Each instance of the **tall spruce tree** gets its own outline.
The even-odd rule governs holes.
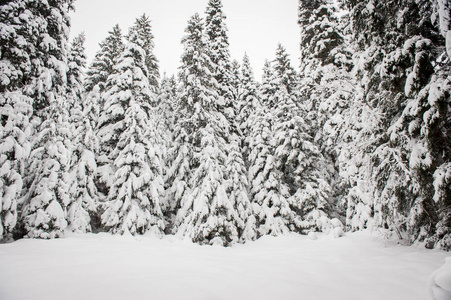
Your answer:
[[[86,67],[86,58],[84,45],[85,37],[83,33],[74,38],[68,58],[68,70],[67,97],[71,101],[67,104],[71,106],[70,112],[71,130],[73,135],[70,168],[70,188],[69,192],[72,200],[71,204],[67,207],[67,219],[70,230],[83,233],[92,231],[91,220],[91,216],[95,216],[97,196],[97,190],[94,183],[94,177],[96,169],[95,156],[95,152],[97,149],[97,140],[93,133],[93,117],[92,105],[90,97],[84,97],[83,92],[83,84],[84,70]]]
[[[257,84],[255,81],[252,68],[251,69],[249,58],[247,54],[244,54],[243,61],[241,71],[241,78],[239,86],[238,98],[237,102],[238,110],[238,114],[237,116],[240,127],[244,137],[250,136],[249,135],[251,125],[248,121],[252,113],[259,107],[260,97],[258,91]]]
[[[451,211],[448,207],[451,203],[451,191],[450,187],[451,177],[451,146],[449,139],[451,132],[450,121],[451,109],[449,93],[451,87],[449,83],[450,76],[449,39],[450,18],[451,14],[449,4],[445,1],[438,1],[434,3],[427,1],[422,1],[418,3],[406,3],[410,13],[416,15],[414,19],[408,17],[407,12],[402,17],[402,25],[410,29],[403,46],[402,54],[406,56],[407,63],[410,67],[407,71],[404,87],[405,105],[401,115],[395,124],[389,128],[390,140],[398,145],[407,155],[408,164],[412,177],[418,182],[419,188],[408,216],[407,227],[411,241],[425,239],[426,247],[440,247],[446,250],[451,250]],[[405,205],[405,199],[400,199],[400,204]]]
[[[66,216],[66,209],[71,201],[69,194],[69,169],[71,142],[71,134],[69,126],[68,109],[65,99],[66,87],[66,70],[69,23],[68,13],[72,6],[72,1],[27,1],[26,5],[30,13],[30,18],[27,25],[36,30],[30,38],[34,45],[32,70],[29,81],[24,90],[33,100],[36,129],[36,136],[32,142],[32,148],[27,169],[26,195],[21,217],[26,235],[30,237],[50,238],[62,236],[67,225]]]
[[[17,223],[19,208],[19,199],[22,193],[25,167],[30,151],[30,140],[32,133],[32,127],[30,120],[33,112],[32,105],[34,101],[23,92],[22,83],[27,81],[27,78],[31,71],[32,44],[27,43],[30,39],[26,24],[27,20],[26,16],[30,13],[23,2],[11,2],[0,6],[0,25],[3,29],[0,35],[0,53],[2,53],[0,61],[0,103],[0,196],[0,241],[10,240]],[[21,18],[15,17],[22,14]]]
[[[149,72],[155,72],[147,69],[146,58],[148,54],[144,48],[148,40],[147,32],[139,30],[139,26],[133,26],[128,36],[128,43],[116,66],[114,72],[108,79],[109,90],[105,93],[105,105],[108,118],[104,118],[100,132],[104,134],[102,142],[112,149],[109,155],[114,173],[108,199],[104,206],[104,211],[102,215],[102,223],[105,228],[114,233],[122,233],[141,234],[148,231],[160,236],[165,226],[160,203],[163,192],[163,185],[161,161],[161,153],[156,143],[155,122],[150,118],[151,103],[156,96],[149,82]],[[135,25],[139,23],[138,18]]]
[[[353,117],[347,128],[352,137],[344,148],[341,160],[343,173],[347,174],[353,187],[348,202],[348,220],[352,221],[351,225],[358,224],[362,203],[366,210],[373,212],[376,226],[385,226],[397,233],[400,238],[423,241],[427,239],[427,247],[438,246],[449,247],[449,227],[446,220],[448,212],[440,208],[448,202],[441,197],[442,202],[434,203],[435,187],[447,194],[446,189],[440,188],[447,179],[445,171],[449,158],[446,154],[450,144],[441,142],[449,133],[446,125],[449,111],[438,108],[448,101],[446,95],[447,86],[442,79],[448,76],[442,54],[445,50],[445,37],[439,35],[439,18],[433,18],[434,11],[439,15],[440,9],[434,10],[434,3],[426,1],[415,2],[411,1],[375,3],[346,1],[347,6],[351,9],[351,19],[354,31],[366,33],[355,37],[359,60],[356,76],[362,85],[356,87],[357,99],[347,112]],[[440,178],[440,184],[434,184],[434,178]]]
[[[212,63],[216,67],[212,69],[213,75],[218,85],[218,93],[225,103],[227,117],[233,119],[234,115],[234,111],[233,110],[234,104],[232,80],[233,76],[232,71],[232,65],[229,48],[229,44],[227,32],[228,30],[225,21],[226,17],[223,11],[222,0],[209,0],[205,13],[205,33],[208,38],[208,54]]]
[[[181,150],[174,161],[172,172],[173,182],[179,182],[183,186],[174,188],[172,194],[180,198],[175,200],[180,202],[175,224],[178,234],[188,237],[198,243],[205,243],[227,245],[238,241],[240,235],[245,229],[247,219],[243,219],[241,212],[237,210],[237,205],[241,208],[249,207],[246,195],[240,194],[241,187],[233,188],[234,185],[241,184],[239,175],[235,174],[236,164],[240,164],[239,152],[226,152],[227,146],[230,142],[230,124],[224,113],[225,104],[219,97],[218,84],[213,74],[215,66],[209,55],[209,36],[203,34],[203,24],[199,16],[195,15],[190,20],[186,29],[187,35],[182,40],[185,50],[182,56],[182,65],[180,73],[182,85],[178,109],[184,112],[183,118],[178,119],[176,131],[184,134],[175,140]],[[180,155],[190,155],[190,157],[180,157]]]
[[[278,236],[289,232],[294,219],[294,215],[288,202],[289,193],[289,189],[282,179],[282,174],[277,167],[277,160],[274,154],[274,148],[272,144],[273,134],[273,118],[269,108],[260,104],[252,113],[249,119],[250,130],[248,139],[249,149],[249,154],[248,158],[249,164],[248,180],[252,204],[252,214],[249,219],[249,226],[254,225],[257,231],[257,237],[268,235]]]
[[[86,92],[91,92],[95,86],[99,87],[100,92],[105,91],[105,86],[108,76],[113,73],[115,63],[123,51],[124,47],[122,32],[118,24],[116,24],[109,33],[106,39],[99,44],[101,49],[96,54],[86,73],[86,78],[84,84]]]
[[[308,124],[309,133],[314,139],[326,160],[327,180],[331,187],[334,200],[330,201],[333,206],[333,210],[338,211],[342,214],[343,197],[347,192],[347,185],[339,175],[337,160],[340,150],[339,138],[344,121],[343,112],[352,100],[354,85],[350,71],[352,67],[352,52],[348,43],[349,38],[348,21],[349,14],[344,10],[336,7],[336,3],[328,0],[304,0],[299,2],[299,17],[298,22],[301,29],[301,38],[300,42],[301,56],[300,79],[300,99],[306,110],[305,120]]]
[[[250,202],[247,195],[247,187],[245,167],[242,155],[241,146],[244,139],[237,120],[238,111],[237,98],[238,82],[237,77],[239,68],[237,63],[232,62],[230,56],[227,28],[225,21],[226,17],[222,9],[222,2],[219,0],[210,0],[206,8],[205,27],[204,31],[208,39],[207,53],[211,59],[213,66],[212,72],[217,83],[216,89],[219,99],[217,107],[218,111],[226,117],[228,123],[226,137],[227,142],[225,150],[227,157],[227,170],[225,176],[228,181],[227,195],[232,202],[232,206],[238,209],[239,217],[236,221],[239,228],[239,235],[245,229],[247,217],[250,212]]]
[[[190,169],[186,179],[190,189],[180,201],[180,208],[177,213],[176,224],[178,233],[187,236],[197,243],[215,243],[226,244],[236,240],[238,235],[236,227],[232,225],[233,218],[230,213],[232,206],[227,197],[224,178],[226,154],[224,153],[225,141],[221,134],[225,131],[222,125],[227,123],[224,116],[216,110],[218,95],[215,89],[216,79],[212,76],[213,64],[208,55],[207,40],[203,33],[203,24],[199,16],[195,15],[190,20],[186,29],[187,34],[182,41],[185,51],[182,57],[182,65],[180,75],[182,82],[182,89],[179,107],[188,113],[179,123],[188,134],[187,146],[192,148],[192,156],[189,163]],[[179,167],[179,171],[185,171]]]
[[[282,179],[289,189],[290,196],[289,201],[291,209],[300,217],[309,221],[310,226],[315,226],[318,219],[327,209],[330,186],[326,180],[327,175],[324,171],[324,159],[313,138],[309,133],[308,125],[305,120],[305,110],[299,100],[297,75],[292,67],[288,55],[283,47],[279,45],[274,62],[274,80],[277,86],[274,96],[275,110],[274,139],[273,143],[277,160],[277,166],[282,174]],[[292,224],[297,230],[304,230],[305,223]]]
[[[159,72],[158,61],[154,54],[154,37],[151,26],[151,22],[149,18],[144,14],[136,19],[132,29],[133,32],[137,32],[139,36],[143,39],[143,43],[142,47],[146,54],[145,62],[146,66],[149,71],[148,76],[149,85],[153,88],[153,92],[156,93],[158,89],[159,83]],[[153,105],[157,105],[154,102]]]
[[[172,163],[173,156],[170,153],[170,149],[173,147],[175,135],[176,111],[176,107],[178,94],[177,87],[177,83],[175,76],[167,77],[165,73],[162,79],[160,91],[158,96],[156,110],[159,112],[156,115],[156,122],[157,130],[162,139],[160,143],[162,151],[163,172],[166,190],[170,188],[171,184],[170,185],[169,174],[171,173],[169,169]],[[163,210],[167,215],[171,215],[173,211],[172,203],[169,203],[167,195],[167,191],[162,204]],[[168,222],[172,225],[172,221]]]
[[[114,66],[124,49],[123,36],[119,25],[115,25],[104,40],[100,44],[100,49],[96,54],[86,73],[86,77],[84,81],[84,85],[86,94],[85,99],[85,108],[90,107],[91,113],[87,114],[92,117],[91,122],[96,134],[93,136],[99,140],[94,144],[99,144],[95,151],[96,161],[95,183],[101,197],[107,197],[111,183],[112,173],[110,161],[108,157],[111,148],[106,148],[100,141],[99,129],[104,125],[105,111],[104,94],[107,88],[107,78],[114,73]]]
[[[206,38],[203,33],[203,24],[201,19],[197,13],[191,17],[185,30],[186,35],[182,39],[182,43],[184,47],[184,51],[181,58],[182,62],[179,75],[181,83],[180,93],[177,99],[176,106],[175,115],[180,117],[175,120],[174,127],[174,139],[172,147],[168,150],[168,164],[170,165],[167,175],[167,191],[166,195],[168,206],[168,213],[175,226],[174,230],[177,231],[177,227],[183,222],[183,216],[175,217],[182,205],[186,200],[191,192],[191,186],[190,179],[194,152],[193,148],[192,135],[194,131],[194,100],[198,101],[199,96],[211,97],[211,77],[204,78],[206,74],[210,74],[208,69],[211,63],[205,53],[206,43]]]

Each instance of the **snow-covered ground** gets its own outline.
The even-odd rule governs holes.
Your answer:
[[[294,234],[277,238],[265,237],[257,241],[228,248],[197,245],[171,237],[160,240],[152,237],[113,236],[106,234],[76,235],[62,239],[46,240],[20,240],[11,244],[0,244],[0,300],[30,299],[35,300],[144,299],[247,299],[307,299],[386,300],[395,299],[424,300],[429,298],[427,283],[429,276],[445,263],[445,259],[450,253],[418,247],[404,247],[384,239],[377,233],[367,231],[348,234],[342,238],[335,239],[330,236],[323,236],[316,240]]]

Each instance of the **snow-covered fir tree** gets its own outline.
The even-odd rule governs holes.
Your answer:
[[[362,85],[356,85],[357,98],[346,113],[349,125],[344,131],[348,142],[341,152],[342,173],[347,175],[353,187],[348,202],[348,218],[352,227],[360,224],[358,215],[374,213],[375,225],[388,227],[403,239],[422,241],[431,236],[425,244],[429,247],[440,245],[446,248],[449,244],[446,240],[449,227],[438,220],[446,220],[447,211],[438,208],[446,202],[434,203],[434,173],[438,171],[436,178],[447,178],[441,167],[446,165],[450,158],[444,153],[449,152],[449,144],[441,142],[448,133],[445,125],[449,111],[434,108],[435,103],[447,103],[446,96],[439,96],[447,88],[445,84],[440,86],[440,77],[444,78],[449,75],[439,75],[447,64],[444,59],[445,38],[438,35],[440,9],[434,10],[434,3],[423,1],[414,3],[410,1],[374,3],[368,6],[366,1],[359,3],[345,1],[351,11],[351,17],[359,60],[355,72]],[[431,97],[428,91],[434,91]],[[355,33],[364,32],[363,36]],[[438,17],[433,16],[435,10]]]
[[[279,44],[274,62],[274,76],[273,80],[277,86],[274,96],[275,109],[274,113],[275,121],[273,130],[274,134],[273,144],[275,148],[275,156],[277,160],[277,166],[282,174],[282,179],[289,189],[290,196],[289,201],[291,209],[304,220],[308,220],[310,226],[315,226],[317,221],[327,209],[330,187],[326,179],[327,174],[324,170],[325,165],[323,157],[313,138],[309,133],[308,125],[305,120],[305,111],[299,101],[297,75],[292,67],[290,60],[284,48]],[[306,223],[293,224],[293,230],[304,230]]]
[[[168,77],[165,73],[159,86],[161,86],[158,97],[156,109],[159,113],[157,115],[157,122],[158,130],[163,137],[164,147],[167,148],[172,144],[173,134],[173,130],[176,117],[175,113],[177,101],[177,94],[178,96],[177,88],[178,84],[175,76]]]
[[[227,31],[228,31],[225,21],[226,17],[223,11],[222,0],[209,0],[205,13],[205,33],[208,38],[208,49],[207,53],[215,67],[212,71],[218,86],[217,87],[219,95],[225,103],[227,117],[232,120],[235,116],[233,108],[234,108],[233,88],[232,83],[233,76],[232,71],[232,63],[230,55]]]
[[[178,233],[200,243],[217,243],[226,244],[237,240],[238,233],[236,227],[232,225],[233,218],[230,213],[232,206],[226,195],[226,186],[224,181],[225,163],[227,157],[224,152],[225,142],[223,138],[215,136],[225,130],[220,126],[227,123],[225,117],[217,112],[217,103],[218,95],[215,88],[216,81],[212,74],[213,64],[208,55],[208,41],[203,32],[203,26],[202,19],[196,14],[189,21],[185,31],[187,35],[182,39],[184,50],[180,74],[182,86],[178,108],[185,111],[185,115],[177,121],[178,131],[185,131],[187,135],[182,141],[177,139],[178,147],[189,148],[188,156],[189,170],[185,169],[185,159],[179,158],[175,160],[180,183],[188,185],[186,191],[180,201],[175,224]]]
[[[183,186],[173,186],[171,194],[177,197],[171,201],[179,201],[175,225],[179,235],[187,236],[195,242],[226,245],[239,241],[239,236],[245,229],[247,219],[242,219],[243,213],[237,210],[237,205],[244,210],[249,207],[247,195],[240,194],[241,185],[236,189],[230,187],[242,184],[237,165],[241,163],[240,158],[239,147],[237,152],[225,150],[230,149],[230,124],[223,112],[225,104],[218,92],[218,84],[211,70],[216,68],[209,55],[209,36],[204,34],[202,21],[197,14],[189,20],[186,30],[187,35],[182,40],[185,50],[182,56],[182,64],[180,75],[182,86],[178,107],[178,111],[184,112],[176,123],[176,145],[180,150],[174,161],[171,171],[172,182]]]
[[[209,95],[210,88],[213,83],[207,81],[212,78],[210,77],[205,81],[204,75],[209,73],[208,67],[211,63],[205,53],[206,42],[206,38],[203,33],[203,25],[202,20],[198,14],[191,17],[185,30],[186,35],[182,39],[182,43],[184,47],[184,52],[181,58],[182,64],[179,75],[181,83],[180,93],[176,100],[175,111],[174,115],[179,117],[175,118],[173,134],[174,138],[172,146],[168,152],[168,157],[167,188],[166,196],[168,205],[167,211],[171,220],[174,225],[178,226],[183,222],[182,217],[175,218],[175,216],[188,197],[191,192],[191,185],[190,180],[192,165],[194,154],[192,136],[194,129],[194,102],[199,95],[205,90],[205,95]],[[177,232],[177,227],[175,227],[173,232]]]
[[[99,120],[105,112],[103,95],[107,87],[107,79],[113,73],[115,65],[124,48],[123,35],[120,27],[117,23],[108,34],[108,35],[100,44],[100,49],[96,54],[86,73],[84,82],[85,94],[85,100],[91,102],[86,104],[93,110],[92,119],[93,125],[96,132],[95,136],[98,140],[98,130],[102,125]],[[108,151],[112,150],[100,147],[100,140],[96,142],[99,146],[96,150],[96,163],[98,167],[95,176],[95,182],[98,189],[103,196],[107,195],[110,185],[111,171],[108,158]]]
[[[66,209],[71,201],[69,194],[69,171],[71,140],[71,134],[69,124],[68,107],[65,102],[66,84],[66,68],[68,45],[69,19],[68,13],[73,1],[62,0],[49,3],[45,1],[36,1],[29,4],[29,11],[31,15],[27,25],[35,29],[30,42],[34,43],[35,47],[32,71],[30,75],[30,79],[24,90],[33,100],[34,111],[35,137],[32,142],[32,148],[27,169],[26,192],[21,217],[24,227],[24,234],[30,237],[50,238],[62,236],[67,225],[66,216]]]
[[[407,69],[404,87],[405,105],[401,115],[394,125],[389,128],[391,142],[396,143],[403,153],[407,153],[406,159],[410,170],[410,174],[418,184],[418,191],[409,191],[409,196],[414,195],[415,199],[408,216],[407,227],[411,240],[424,240],[429,248],[437,246],[447,250],[451,250],[451,211],[448,207],[451,203],[451,157],[450,153],[451,147],[449,139],[451,133],[450,126],[451,107],[449,94],[451,89],[449,68],[451,61],[449,57],[450,53],[448,48],[451,10],[448,1],[437,1],[435,9],[433,3],[422,1],[416,5],[408,3],[408,10],[402,17],[402,25],[410,29],[403,46],[402,53],[410,67]],[[427,22],[435,19],[434,27],[430,26]],[[405,199],[400,198],[399,204],[405,206]],[[409,18],[407,14],[414,14],[416,19]],[[382,190],[381,196],[382,200],[386,190]]]
[[[222,1],[218,0],[210,0],[206,8],[205,27],[204,31],[208,39],[207,53],[211,59],[213,66],[212,72],[217,83],[216,90],[218,94],[219,98],[217,110],[226,117],[229,124],[227,130],[227,147],[225,150],[228,157],[227,162],[228,167],[225,176],[230,181],[227,190],[227,194],[240,215],[236,221],[239,228],[239,234],[245,230],[245,225],[247,217],[250,211],[250,204],[247,194],[247,187],[245,167],[241,149],[244,138],[237,119],[238,111],[237,101],[239,74],[239,63],[231,61],[227,31],[227,27],[225,23],[226,17],[222,9]]]
[[[237,99],[238,113],[237,117],[240,128],[244,137],[248,137],[252,125],[248,123],[249,118],[259,105],[260,103],[260,97],[258,91],[257,83],[255,81],[252,68],[251,69],[249,58],[247,54],[244,54],[243,61],[241,71],[241,78],[240,82],[238,86],[239,90]]]
[[[402,10],[394,0],[363,7],[370,2],[346,3],[351,10],[356,67],[353,72],[356,77],[354,88],[354,99],[342,113],[343,119],[338,160],[341,175],[350,187],[347,197],[347,224],[350,229],[364,228],[370,217],[376,218],[376,226],[385,226],[398,231],[400,225],[405,221],[402,210],[409,211],[407,207],[400,205],[403,198],[410,199],[409,188],[415,189],[416,184],[405,165],[405,153],[397,146],[390,141],[388,129],[399,116],[404,100],[403,83],[405,79],[405,69],[400,46],[407,35],[402,28],[402,18],[398,20],[398,12]],[[358,35],[358,31],[365,33]]]
[[[31,61],[31,44],[24,42],[29,40],[29,33],[24,30],[27,22],[26,16],[31,12],[25,8],[25,2],[11,2],[0,6],[0,25],[3,29],[0,35],[0,53],[2,53],[0,61],[0,105],[0,231],[0,241],[11,239],[17,222],[19,210],[19,199],[22,194],[24,170],[30,151],[30,140],[32,132],[30,121],[33,112],[32,108],[33,100],[24,94],[21,83],[25,82],[25,77],[30,73]],[[22,18],[15,18],[15,16],[24,13]]]
[[[96,85],[99,87],[100,92],[104,92],[107,79],[113,73],[114,65],[121,54],[124,48],[122,32],[118,24],[116,24],[108,34],[107,38],[99,44],[101,49],[96,54],[86,73],[86,78],[84,83],[85,89],[88,92],[92,91]]]
[[[80,100],[82,96],[83,90],[83,86],[84,70],[86,67],[86,57],[84,45],[86,38],[84,32],[75,37],[71,45],[67,60],[67,102],[69,110],[73,109],[75,106],[80,105]]]
[[[346,193],[347,184],[339,175],[337,160],[340,150],[339,138],[343,124],[343,111],[348,108],[354,93],[354,84],[349,72],[352,67],[351,50],[348,44],[349,36],[348,31],[348,12],[336,6],[335,2],[327,0],[304,0],[299,2],[299,17],[298,22],[301,29],[301,38],[300,42],[301,54],[300,79],[299,88],[300,98],[306,110],[306,120],[310,134],[314,139],[326,160],[327,173],[327,181],[331,185],[334,210],[339,210],[337,205],[343,206],[343,197]]]
[[[128,42],[123,53],[117,62],[114,73],[108,78],[108,85],[109,89],[105,94],[105,107],[108,118],[102,118],[100,131],[103,144],[111,148],[109,155],[112,165],[113,174],[112,182],[107,202],[103,206],[102,223],[105,228],[114,233],[122,233],[141,234],[148,231],[160,236],[165,226],[160,203],[163,193],[164,184],[162,176],[161,157],[160,150],[156,144],[155,122],[151,118],[150,113],[152,101],[156,96],[149,82],[149,71],[146,64],[147,53],[144,49],[147,40],[141,31],[135,26],[130,29],[128,37]]]
[[[97,149],[97,139],[94,134],[93,129],[93,123],[95,111],[92,110],[93,105],[90,97],[83,97],[83,84],[84,70],[86,67],[86,58],[84,46],[85,39],[84,32],[74,38],[68,57],[67,88],[67,99],[69,100],[70,112],[71,131],[73,136],[72,143],[72,149],[70,165],[70,186],[69,193],[72,200],[67,209],[67,213],[68,229],[74,231],[83,233],[92,231],[91,220],[91,215],[95,215],[96,210],[97,190],[94,182],[94,178],[96,169],[95,152]]]
[[[248,157],[249,165],[248,179],[252,203],[252,214],[249,219],[249,226],[254,222],[259,237],[265,235],[271,235],[276,236],[290,232],[289,224],[293,222],[294,216],[291,210],[288,202],[289,192],[289,188],[282,180],[282,174],[277,167],[277,161],[274,155],[274,148],[272,144],[273,131],[272,116],[269,109],[265,106],[259,104],[249,118],[250,131],[248,140],[250,153]]]
[[[135,23],[133,26],[132,31],[137,33],[143,41],[142,47],[146,54],[145,62],[146,66],[149,71],[148,75],[148,79],[150,86],[155,90],[152,92],[157,92],[159,84],[159,79],[160,77],[159,72],[158,61],[154,54],[154,37],[151,26],[151,22],[149,18],[144,14],[136,19]],[[155,103],[152,104],[155,105]]]

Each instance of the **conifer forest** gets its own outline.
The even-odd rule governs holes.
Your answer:
[[[174,235],[196,243],[226,246],[289,233],[330,232],[337,236],[367,228],[385,228],[404,245],[419,244],[427,247],[451,251],[451,2],[447,0],[298,0],[298,17],[300,57],[291,58],[280,43],[264,66],[262,78],[255,78],[250,63],[253,57],[231,58],[225,13],[221,0],[205,0],[206,9],[186,20],[185,35],[180,37],[183,48],[178,74],[162,76],[154,50],[154,37],[150,19],[145,13],[129,28],[112,27],[90,63],[86,58],[83,32],[70,41],[70,12],[78,2],[74,0],[8,0],[0,3],[0,241],[9,242],[23,238],[50,239],[64,237],[67,232],[168,236]]]

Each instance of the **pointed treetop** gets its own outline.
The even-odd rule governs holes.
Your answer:
[[[210,0],[207,7],[205,12],[206,16],[205,21],[205,31],[208,36],[212,42],[217,43],[224,44],[222,51],[227,51],[225,59],[230,60],[227,46],[229,45],[227,33],[228,29],[224,21],[226,17],[222,10],[222,2],[219,0]],[[219,47],[214,45],[213,45],[213,48]]]
[[[86,57],[84,43],[86,39],[84,32],[82,32],[74,38],[73,42],[72,42],[67,61],[68,70],[67,71],[67,90],[73,97],[68,97],[69,103],[69,108],[76,103],[72,102],[80,100],[83,91],[82,82],[84,75],[84,70],[86,66]]]
[[[269,81],[273,75],[273,69],[271,65],[271,62],[267,59],[265,59],[264,65],[262,71],[262,81],[263,83]]]
[[[84,44],[86,40],[85,32],[82,32],[74,38],[72,43],[68,57],[68,61],[69,75],[72,70],[76,68],[78,72],[79,72],[86,67],[86,59],[85,48]],[[81,80],[81,73],[79,73],[77,78],[79,80]],[[68,85],[71,85],[70,78],[68,78]]]
[[[223,6],[221,0],[210,0],[206,9],[207,18],[206,16],[207,22],[213,18],[213,17],[219,14],[224,20],[226,17],[222,11]]]
[[[118,24],[116,24],[104,41],[102,41],[99,45],[101,49],[97,52],[91,65],[86,73],[87,75],[84,85],[87,92],[89,92],[93,90],[95,86],[99,86],[101,93],[105,88],[105,86],[108,76],[113,73],[114,64],[121,54],[124,48],[123,38],[121,30]]]
[[[135,20],[134,25],[130,28],[128,33],[127,38],[130,41],[136,42],[139,37],[140,39],[140,46],[145,49],[153,50],[154,46],[154,41],[153,43],[154,36],[152,32],[151,25],[151,20],[144,14]]]
[[[243,81],[247,82],[250,81],[254,81],[254,76],[252,68],[250,64],[249,56],[245,52],[243,59],[242,68],[242,77]]]
[[[159,77],[159,70],[158,61],[153,52],[154,50],[154,36],[152,32],[151,21],[147,15],[143,14],[142,16],[136,19],[134,25],[129,29],[129,33],[127,36],[128,41],[134,43],[138,45],[144,50],[146,55],[145,60],[146,66],[148,70],[148,76],[149,82],[154,89],[158,89]]]
[[[123,48],[123,38],[122,31],[118,24],[116,24],[108,34],[109,34],[106,39],[99,44],[101,48],[101,52],[111,53],[110,54],[110,56],[114,57],[118,57],[121,52],[122,52]]]
[[[280,83],[284,85],[288,92],[290,93],[296,89],[297,83],[297,76],[296,72],[292,66],[291,61],[288,54],[283,46],[279,42],[276,52],[276,57],[274,61],[274,69],[277,77],[280,81]]]

